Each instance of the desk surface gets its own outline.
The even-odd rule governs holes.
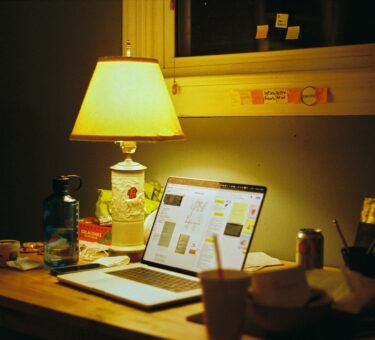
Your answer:
[[[150,338],[197,339],[203,339],[207,338],[206,329],[203,325],[187,321],[186,317],[203,312],[203,306],[201,302],[191,303],[156,311],[148,312],[140,310],[119,302],[58,283],[56,277],[50,275],[48,269],[41,268],[23,272],[12,269],[0,268],[0,327],[43,338],[68,339],[87,338],[91,339],[102,338],[126,338],[135,339]],[[242,339],[250,339],[249,335]],[[36,257],[41,261],[42,257]]]
[[[142,311],[122,303],[60,284],[55,277],[50,275],[48,269],[42,268],[24,272],[10,269],[0,268],[0,338],[4,329],[10,329],[20,333],[31,335],[42,338],[65,339],[90,339],[117,338],[142,339],[146,338],[203,339],[207,337],[205,327],[201,324],[191,322],[186,320],[188,316],[203,312],[203,303],[198,302],[151,312]],[[371,325],[371,333],[366,333],[373,335],[375,331]],[[253,338],[244,335],[242,339],[249,339]],[[362,325],[358,326],[356,331],[361,330]],[[335,270],[335,274],[341,275],[339,271]],[[43,259],[39,255],[39,260]],[[333,284],[338,281],[334,280]]]
[[[203,307],[201,302],[150,312],[145,312],[115,301],[60,284],[55,277],[50,275],[48,270],[44,268],[23,272],[0,268],[0,327],[9,328],[32,335],[51,338],[103,338],[103,336],[117,338],[130,338],[135,339],[149,337],[165,337],[177,339],[187,338],[201,339],[206,337],[206,331],[204,326],[186,320],[187,316],[201,312]]]
[[[161,338],[185,339],[188,337],[194,339],[206,339],[206,329],[203,325],[187,321],[187,317],[204,311],[201,301],[150,312],[137,309],[123,303],[61,284],[55,277],[49,274],[49,268],[40,268],[24,272],[7,268],[0,268],[0,327],[43,338],[65,339],[88,338],[93,339],[106,337],[139,339],[152,337]],[[27,256],[42,261],[41,255]],[[244,340],[252,337],[243,336]]]

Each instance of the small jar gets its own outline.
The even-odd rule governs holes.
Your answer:
[[[17,240],[0,240],[0,267],[6,267],[6,262],[9,261],[14,261],[18,258],[19,254],[20,246],[20,242]]]

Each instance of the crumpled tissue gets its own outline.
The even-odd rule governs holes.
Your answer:
[[[375,279],[364,276],[358,272],[352,271],[346,267],[341,270],[323,270],[319,269],[309,270],[306,272],[309,285],[315,288],[322,289],[332,298],[333,302],[332,308],[353,314],[357,314],[368,309],[371,309],[375,307]]]

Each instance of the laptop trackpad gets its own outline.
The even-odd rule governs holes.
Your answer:
[[[162,302],[166,300],[173,300],[174,295],[177,299],[178,294],[171,292],[166,290],[160,289],[128,280],[122,278],[112,277],[111,278],[96,280],[92,282],[86,282],[85,286],[101,292],[104,292],[110,296],[118,298],[122,298],[128,301],[135,301],[143,303],[150,304]]]

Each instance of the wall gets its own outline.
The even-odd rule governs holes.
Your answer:
[[[348,242],[353,243],[364,195],[375,194],[375,160],[373,156],[375,123],[375,116],[365,117],[293,117],[187,118],[180,119],[184,131],[187,137],[186,141],[138,145],[137,160],[149,167],[146,177],[164,182],[168,175],[173,175],[220,179],[268,186],[268,191],[251,250],[262,251],[282,259],[295,260],[295,240],[298,229],[304,227],[322,228],[325,239],[325,259],[327,265],[342,265],[340,250],[342,245],[332,221],[334,217],[340,222]]]
[[[81,174],[85,186],[73,195],[81,201],[81,216],[94,215],[96,188],[110,188],[109,167],[123,158],[119,148],[109,143],[68,142],[68,138],[96,61],[99,56],[121,54],[121,0],[81,0],[27,1],[0,1],[2,57],[1,145],[2,157],[1,171],[2,183],[0,238],[18,238],[22,241],[42,239],[41,210],[42,201],[51,191],[51,179],[57,175],[69,173]],[[211,178],[266,185],[269,190],[252,247],[254,251],[264,251],[279,258],[294,259],[295,236],[299,227],[322,227],[326,242],[326,264],[341,265],[339,251],[341,243],[331,223],[332,218],[338,218],[349,242],[353,242],[363,196],[375,192],[375,160],[373,156],[375,121],[373,117],[270,117],[216,118],[182,118],[181,122],[187,141],[139,145],[136,159],[149,167],[146,176],[164,182],[168,175],[176,175]]]
[[[72,143],[68,139],[98,56],[121,55],[122,0],[7,0],[0,1],[1,85],[1,201],[2,217],[0,221],[0,238],[16,238],[25,240],[42,240],[42,201],[51,191],[51,179],[59,174],[76,173],[82,175],[85,186],[75,196],[80,199],[84,216],[90,213],[96,195],[96,188],[107,185],[106,169],[111,162],[106,156],[107,150],[112,150],[112,144],[103,145],[86,143]]]

